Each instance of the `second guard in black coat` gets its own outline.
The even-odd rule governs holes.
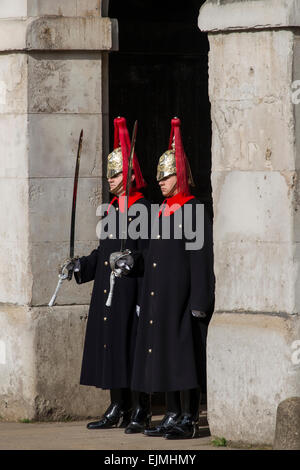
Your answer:
[[[189,166],[182,145],[179,119],[175,118],[172,122],[172,128],[169,149],[160,159],[157,177],[163,194],[166,198],[156,221],[156,234],[152,233],[145,264],[145,270],[132,381],[132,389],[147,393],[166,392],[166,415],[160,424],[154,428],[146,429],[145,434],[149,436],[164,436],[170,439],[195,437],[197,430],[200,390],[204,391],[206,383],[206,375],[205,364],[207,327],[214,308],[214,288],[212,222],[207,208],[189,194],[189,186],[192,182]],[[191,231],[203,226],[204,221],[204,244],[192,249],[187,249]],[[164,225],[168,221],[170,225],[170,234],[164,233]]]

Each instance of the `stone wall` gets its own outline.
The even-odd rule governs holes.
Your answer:
[[[102,200],[102,154],[107,152],[107,135],[103,136],[103,130],[108,126],[107,71],[107,54],[114,46],[115,22],[100,17],[100,0],[44,0],[11,1],[2,0],[0,7],[0,155],[0,263],[5,268],[0,270],[0,416],[5,419],[38,418],[56,419],[68,416],[100,415],[106,405],[106,393],[92,388],[79,386],[79,379],[84,335],[92,284],[78,287],[74,281],[65,283],[57,299],[57,307],[46,307],[58,282],[57,267],[68,255],[74,171],[80,129],[84,131],[77,205],[75,254],[79,255],[88,254],[97,245],[96,228],[96,208]]]
[[[209,63],[209,88],[213,134],[212,155],[212,178],[214,209],[214,235],[216,290],[216,310],[209,328],[208,343],[208,412],[211,433],[231,440],[257,444],[272,444],[275,432],[276,411],[278,404],[286,398],[300,395],[300,365],[292,359],[294,342],[300,339],[299,298],[299,150],[297,133],[299,108],[292,101],[292,84],[299,76],[298,32],[285,26],[295,26],[294,2],[268,1],[206,1],[200,12],[199,25],[203,31],[208,31],[210,44]]]

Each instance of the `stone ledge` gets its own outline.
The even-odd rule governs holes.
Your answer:
[[[280,0],[207,0],[201,8],[198,21],[199,28],[203,31],[212,32],[243,29],[260,29],[275,28],[296,27],[300,27],[300,11],[297,0],[284,1]]]
[[[118,48],[117,39],[117,21],[113,19],[91,17],[87,18],[55,17],[42,17],[25,19],[0,20],[0,51],[30,51],[49,50],[53,51],[80,50],[105,51],[115,50]]]

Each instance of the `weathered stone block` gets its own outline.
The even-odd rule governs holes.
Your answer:
[[[29,191],[29,206],[30,240],[33,242],[50,241],[64,241],[69,239],[69,234],[71,217],[73,190],[73,178],[35,178],[30,180]],[[76,213],[77,222],[76,229],[76,238],[81,241],[96,239],[96,225],[99,219],[96,216],[96,210],[101,201],[101,180],[97,178],[80,178],[78,182],[78,187]]]
[[[29,109],[29,113],[91,113],[89,114],[101,113],[101,54],[96,54],[92,56],[81,55],[76,58],[60,54],[56,56],[52,53],[50,57],[45,57],[45,55],[36,53],[29,56],[29,88],[28,93]]]
[[[214,154],[213,171],[229,170],[280,171],[292,171],[299,166],[299,161],[295,160],[294,149],[294,130],[290,120],[283,118],[289,114],[291,118],[294,112],[287,100],[280,100],[271,103],[263,102],[259,104],[252,101],[212,101],[211,111],[212,115],[212,125],[214,134],[212,148]]]
[[[2,243],[9,242],[22,242],[26,237],[26,230],[28,230],[28,215],[25,210],[28,210],[28,205],[27,201],[28,197],[28,183],[26,179],[20,178],[17,179],[13,178],[1,178],[0,193],[0,201],[1,205],[0,216],[0,237]]]
[[[0,406],[0,415],[5,419],[15,420],[25,418],[32,418],[34,414],[35,380],[35,354],[33,342],[33,331],[29,313],[27,307],[9,306],[1,303],[0,310],[0,339],[4,345],[5,355],[5,362],[0,365],[0,393],[1,397]]]
[[[198,24],[200,29],[204,31],[210,31],[243,29],[285,27],[300,25],[300,14],[297,0],[290,0],[286,2],[282,2],[282,0],[223,0],[221,3],[220,0],[207,0],[201,8]]]
[[[29,256],[28,247],[28,181],[24,178],[9,178],[0,178],[0,237],[1,241],[0,248],[0,261],[3,268],[0,271],[0,302],[8,302],[20,304],[29,302],[31,297],[31,283],[30,268],[28,265]]]
[[[275,450],[300,450],[300,397],[292,397],[285,400],[279,404],[277,409],[275,438],[273,446]]]
[[[77,16],[77,0],[28,0],[28,16],[38,16],[55,15],[72,17],[73,16]]]
[[[252,33],[244,32],[210,36],[210,49],[209,66],[214,72],[210,79],[209,87],[210,95],[214,100],[223,100],[243,102],[254,101],[258,104],[264,100],[268,102],[274,102],[278,99],[292,96],[290,87],[292,77],[293,51],[294,37],[292,31],[261,31]],[[247,54],[243,53],[247,49]]]
[[[216,288],[216,299],[215,310],[220,311],[233,311],[237,312],[250,311],[298,313],[299,309],[299,297],[295,290],[299,283],[299,244],[291,245],[286,243],[266,242],[249,242],[242,239],[231,243],[214,241]]]
[[[28,264],[29,257],[26,228],[24,225],[23,230],[23,240],[9,241],[2,241],[0,245],[0,256],[1,264],[3,267],[0,271],[0,303],[24,304],[28,304],[31,300],[32,278],[30,272],[30,268]],[[9,211],[8,207],[5,211]],[[1,222],[0,227],[2,227]]]
[[[62,18],[42,17],[28,22],[26,34],[26,48],[32,50],[93,50],[97,51],[106,50],[110,50],[114,48],[113,39],[113,31],[116,23],[108,18],[87,17],[75,18]]]
[[[26,35],[28,22],[26,18],[21,19],[1,19],[0,37],[1,51],[15,51],[22,50],[26,49]]]
[[[96,16],[100,15],[101,0],[1,0],[0,9],[0,18],[21,17],[53,15],[73,17],[88,16]]]
[[[290,242],[294,241],[293,224],[293,199],[295,184],[295,172],[233,171],[214,171],[212,175],[212,182],[214,190],[214,209],[215,213],[214,226],[214,239],[220,241],[239,241]]]
[[[227,440],[246,443],[272,445],[275,433],[277,405],[287,397],[300,395],[300,363],[295,361],[293,355],[295,351],[293,347],[294,342],[300,338],[300,321],[299,316],[241,313],[215,313],[208,329],[207,367],[208,373],[208,418],[211,435],[224,436]]]
[[[0,178],[26,178],[28,175],[27,147],[28,143],[27,138],[27,116],[24,114],[0,114],[0,153],[1,157],[0,172]]]
[[[19,50],[34,51],[39,50],[46,51],[50,50],[67,51],[83,50],[86,51],[108,51],[117,49],[118,45],[117,37],[117,21],[99,17],[79,17],[81,18],[43,16],[35,18],[5,19],[1,19],[0,40],[0,51],[14,51]]]
[[[6,420],[31,419],[62,419],[70,416],[77,417],[98,416],[102,414],[107,406],[108,399],[107,393],[93,387],[84,387],[79,385],[79,381],[84,338],[87,315],[87,306],[58,307],[52,308],[33,308],[2,305],[0,309],[0,340],[5,349],[5,363],[0,363],[0,393],[1,397],[0,408],[0,415]]]
[[[100,114],[94,115],[86,114],[31,114],[29,117],[29,171],[30,177],[74,177],[79,135],[82,128],[84,130],[83,142],[80,165],[80,177],[102,177],[102,137],[101,133],[102,123],[102,117]]]
[[[27,4],[28,0],[1,0],[0,7],[0,18],[19,17],[26,17],[27,15]]]
[[[9,55],[0,55],[0,114],[5,113],[26,113],[28,104],[27,93],[28,74],[27,65],[27,56],[24,54],[11,54]],[[1,32],[0,34],[0,40],[1,38]]]
[[[256,170],[293,170],[298,167],[298,163],[295,159],[294,150],[295,141],[294,130],[294,109],[292,101],[292,73],[294,40],[293,33],[289,31],[270,32],[264,31],[253,33],[250,38],[249,33],[233,33],[229,35],[219,35],[210,37],[210,96],[212,104],[211,110],[213,129],[213,170],[229,169]]]
[[[34,341],[34,348],[36,352],[36,390],[35,411],[39,419],[60,419],[66,416],[75,416],[79,417],[98,416],[102,414],[108,406],[108,392],[96,388],[79,385],[85,331],[87,320],[88,306],[77,306],[33,309],[32,313],[35,336]]]
[[[100,15],[101,17],[101,8],[102,0],[77,0],[77,16],[96,16]]]

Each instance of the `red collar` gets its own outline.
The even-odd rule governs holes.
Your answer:
[[[165,216],[169,216],[173,214],[174,212],[180,208],[188,201],[195,198],[196,197],[191,195],[189,196],[183,196],[181,192],[175,195],[175,196],[168,198],[163,201],[162,206],[164,205],[164,210],[163,215]],[[161,209],[158,215],[160,217],[162,213]]]
[[[123,194],[119,197],[115,196],[110,203],[107,211],[108,213],[110,208],[113,204],[113,203],[117,201],[118,204],[122,213],[124,212],[125,198],[125,194]],[[128,201],[128,208],[129,208],[138,200],[144,197],[144,195],[140,192],[134,192],[129,196]]]

